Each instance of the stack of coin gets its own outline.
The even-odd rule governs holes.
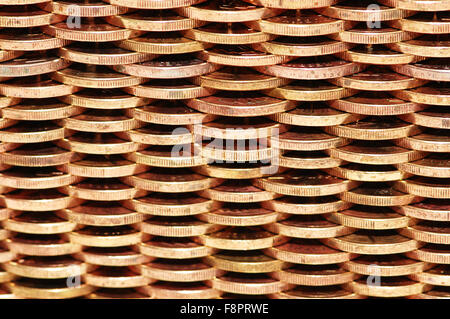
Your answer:
[[[450,41],[450,0],[0,0],[0,298],[263,298],[450,298],[450,187]]]

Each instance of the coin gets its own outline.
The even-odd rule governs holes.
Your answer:
[[[328,104],[332,107],[346,112],[367,115],[395,115],[412,113],[412,116],[398,116],[404,120],[410,122],[408,119],[420,113],[426,106],[412,102],[402,100],[393,96],[389,93],[380,91],[363,91],[353,96],[329,101]]]
[[[179,152],[174,151],[174,146],[170,145],[164,146],[151,146],[143,150],[131,154],[127,154],[126,158],[131,161],[139,164],[143,164],[158,167],[176,168],[183,167],[191,167],[200,166],[206,164],[207,159],[198,154],[199,152],[189,144],[183,145],[176,145],[183,148],[183,150]]]
[[[273,148],[285,150],[306,151],[313,151],[329,149],[349,144],[350,140],[325,133],[322,129],[314,127],[309,127],[293,126],[290,130],[277,136],[273,136],[270,141]]]
[[[450,217],[449,215],[448,206],[449,201],[446,199],[434,199],[428,198],[418,203],[411,204],[406,206],[394,207],[395,210],[410,217],[415,218],[429,220],[444,221],[448,221]]]
[[[181,7],[194,5],[202,2],[206,0],[167,0],[163,2],[159,0],[146,0],[144,3],[140,0],[107,0],[106,2],[116,6],[120,6],[132,8],[147,9],[167,9]]]
[[[15,51],[19,50],[26,51],[45,50],[49,50],[62,47],[70,43],[70,41],[53,37],[49,35],[43,34],[39,28],[27,28],[25,33],[23,29],[14,29],[6,28],[1,30],[0,31],[0,48],[4,50],[11,50]]]
[[[449,116],[450,109],[444,106],[431,106],[425,110],[409,114],[405,114],[399,117],[408,122],[423,126],[441,129],[445,129],[450,127],[449,121],[450,115]]]
[[[379,208],[381,207],[365,206],[355,205],[348,209],[330,214],[326,215],[327,220],[331,221],[337,224],[360,229],[396,229],[408,226],[410,219],[407,217],[398,213],[387,207]]]
[[[149,98],[171,100],[186,99],[190,99],[208,96],[214,94],[216,90],[209,88],[199,86],[186,79],[155,79],[149,81],[142,85],[133,86],[124,88],[124,90],[131,94]]]
[[[40,279],[22,278],[13,284],[8,284],[13,294],[22,298],[54,299],[60,299],[81,297],[94,291],[95,288],[84,283],[75,287],[67,287],[66,279]]]
[[[435,177],[450,178],[450,164],[449,159],[447,153],[441,154],[434,154],[432,153],[425,158],[420,160],[408,163],[402,163],[397,165],[400,170],[406,172],[416,175],[431,177]]]
[[[141,223],[139,226],[142,232],[156,236],[177,237],[184,237],[201,236],[205,234],[212,233],[224,228],[224,226],[207,223],[201,221],[191,216],[178,216],[174,217],[160,216],[155,216]]]
[[[404,255],[367,255],[365,256],[361,256],[350,261],[345,262],[342,266],[343,268],[356,273],[370,276],[376,274],[376,275],[385,277],[410,275],[420,273],[434,265],[406,258]]]
[[[395,141],[396,144],[400,146],[409,148],[420,151],[437,152],[449,152],[450,148],[450,143],[449,134],[448,130],[436,129],[428,129],[422,133],[408,137],[403,138]]]
[[[361,63],[375,64],[380,65],[392,65],[410,63],[420,60],[424,59],[424,57],[415,55],[401,50],[397,50],[396,43],[389,43],[385,46],[381,45],[358,45],[352,48],[347,51],[341,52],[336,53],[337,56],[345,60]],[[408,41],[404,42],[397,42],[400,43],[407,43]],[[387,49],[391,48],[392,50]]]
[[[156,236],[147,241],[143,241],[140,245],[140,252],[145,255],[153,257],[176,259],[195,258],[207,256],[215,253],[217,251],[210,247],[204,246],[195,242],[190,237],[164,237]]]
[[[188,106],[198,111],[213,114],[227,116],[247,117],[252,116],[259,116],[282,112],[289,110],[295,107],[297,103],[293,102],[269,97],[256,92],[220,92],[220,93],[210,96],[202,98],[191,99],[186,102]]]
[[[450,44],[448,35],[443,34],[441,35],[423,35],[411,40],[395,43],[387,44],[388,47],[393,50],[402,52],[408,55],[414,55],[424,57],[444,58],[450,56]]]
[[[266,201],[272,199],[277,196],[273,192],[265,191],[263,189],[253,186],[249,180],[225,180],[222,184],[213,188],[206,189],[199,192],[198,193],[200,196],[211,199],[217,201],[240,203],[245,203]]]
[[[278,234],[290,237],[299,238],[309,238],[313,239],[335,237],[347,235],[353,233],[354,229],[327,220],[323,215],[315,214],[313,215],[295,215],[286,219],[273,223],[262,226],[265,229]]]
[[[269,201],[261,202],[262,207],[268,209],[287,214],[302,214],[300,215],[322,214],[341,210],[349,208],[352,204],[338,199],[332,196],[310,197],[297,197],[285,196]]]
[[[332,158],[328,156],[322,151],[284,151],[279,158],[279,165],[284,168],[309,169],[321,169],[326,168],[337,167],[343,163],[341,160]]]
[[[360,181],[373,182],[379,182],[399,180],[410,176],[410,174],[404,173],[393,166],[383,165],[367,165],[361,164],[352,163],[338,167],[334,167],[326,170],[325,171],[330,174],[342,178]]]
[[[231,163],[236,162],[241,163],[248,162],[255,163],[258,161],[268,162],[278,154],[268,144],[267,139],[234,140],[230,139],[227,140],[216,138],[211,142],[206,141],[197,144],[200,148],[199,154],[203,157],[209,159],[210,162],[217,162],[221,163],[224,162]]]
[[[384,44],[410,40],[416,37],[418,35],[415,33],[401,30],[401,28],[394,24],[393,27],[390,27],[391,23],[388,21],[385,23],[381,23],[380,28],[371,28],[365,23],[360,23],[350,29],[334,34],[330,34],[329,37],[336,40],[358,44]]]
[[[450,264],[450,252],[448,249],[448,245],[444,245],[432,244],[428,243],[416,250],[411,251],[406,253],[407,257],[426,262],[430,263],[441,264]]]
[[[353,291],[358,294],[375,297],[403,297],[418,294],[431,289],[432,286],[421,283],[402,277],[382,277],[379,285],[374,285],[369,283],[370,279],[364,277],[362,278],[346,284],[347,289]]]
[[[110,267],[102,266],[95,270],[84,275],[84,279],[87,284],[98,287],[115,288],[126,288],[143,286],[148,284],[152,281],[150,279],[132,270],[128,267]]]
[[[50,120],[61,119],[79,114],[83,111],[81,108],[63,103],[53,99],[39,99],[37,100],[25,100],[19,104],[7,107],[2,109],[2,114],[4,118],[19,120]]]
[[[423,245],[416,241],[400,235],[397,232],[389,230],[379,231],[372,231],[367,230],[363,231],[360,231],[344,236],[337,238],[332,238],[320,239],[323,243],[337,249],[352,253],[367,255],[385,255],[394,254],[412,251]]]
[[[57,215],[74,223],[85,225],[100,226],[115,226],[132,224],[142,222],[146,217],[140,213],[128,209],[115,202],[84,202],[82,205],[70,208],[57,212]]]
[[[444,1],[440,0],[438,1],[434,0],[416,1],[418,0],[413,1],[405,0],[399,0],[398,3],[398,7],[401,9],[413,10],[422,11],[441,11],[450,10],[450,2],[445,0]]]
[[[221,293],[220,291],[210,287],[201,282],[186,283],[164,282],[158,282],[156,283],[142,288],[144,292],[153,297],[159,299],[215,299],[219,297]]]
[[[316,287],[321,286],[337,285],[346,283],[351,281],[359,276],[349,271],[344,270],[337,265],[296,265],[287,269],[269,274],[274,278],[287,283],[304,286],[312,286]]]
[[[247,203],[243,203],[239,205],[233,204],[225,204],[224,206],[206,213],[197,216],[197,218],[203,221],[215,224],[231,226],[256,226],[271,223],[276,221],[278,217],[278,213],[273,211],[262,208],[258,205]]]
[[[0,26],[6,28],[27,28],[46,25],[54,23],[58,23],[66,19],[64,16],[55,14],[40,10],[34,6],[25,7],[25,12],[18,6],[2,6],[0,13]]]
[[[357,186],[359,182],[344,180],[323,173],[304,170],[291,170],[284,173],[260,179],[253,180],[253,184],[258,187],[261,187],[268,191],[274,192],[279,194],[297,196],[322,196],[340,193],[351,189]]]
[[[245,1],[256,5],[260,5],[266,7],[270,7],[286,9],[307,9],[319,7],[323,7],[331,5],[338,1],[332,0],[312,0],[314,1],[308,0],[245,0]]]
[[[223,251],[210,256],[205,257],[204,261],[208,264],[219,269],[233,272],[248,273],[263,273],[277,271],[284,267],[288,266],[288,265],[276,259],[274,259],[264,254],[260,251],[256,250],[257,251],[250,251],[243,253],[239,251]]]
[[[230,273],[216,278],[209,284],[214,288],[222,291],[234,293],[254,295],[262,295],[269,294],[288,289],[293,287],[293,285],[273,279],[264,274],[252,274]]]
[[[15,212],[11,214],[10,219],[3,222],[3,227],[8,230],[22,233],[37,234],[55,234],[69,232],[73,230],[76,226],[75,222],[68,221],[58,216],[58,213],[50,212],[29,212]]]
[[[64,208],[79,205],[82,201],[78,199],[72,198],[54,189],[42,189],[40,190],[16,190],[4,195],[3,198],[8,208],[16,210],[33,211],[44,211],[64,209]]]
[[[322,80],[316,80],[310,81],[300,80],[298,81],[294,81],[287,85],[273,89],[265,90],[264,93],[272,97],[281,98],[298,101],[325,101],[338,99],[347,97],[355,94],[358,91],[350,89],[339,87]]]
[[[81,246],[70,241],[65,234],[29,234],[17,233],[16,235],[7,239],[6,243],[9,249],[14,253],[25,255],[40,256],[55,256],[73,254],[81,250]]]
[[[115,247],[139,244],[141,240],[141,233],[129,226],[125,226],[101,227],[87,226],[73,232],[69,233],[69,237],[72,243],[73,244],[77,244],[85,246],[104,247]]]
[[[211,23],[207,25],[182,32],[185,37],[202,42],[218,44],[237,45],[242,45],[262,42],[272,40],[274,36],[264,32],[258,31],[241,23],[232,23],[231,25],[226,23]]]
[[[449,228],[446,222],[438,221],[428,221],[419,220],[408,227],[403,228],[399,229],[399,233],[405,236],[422,242],[440,244],[449,244]]]
[[[362,71],[365,67],[364,65],[349,62],[335,58],[336,57],[325,55],[327,56],[313,57],[301,57],[291,61],[277,65],[254,67],[254,68],[262,73],[279,77],[292,79],[305,80],[317,80],[335,78],[341,77]]]
[[[167,32],[185,30],[191,29],[205,25],[207,23],[200,20],[183,17],[171,10],[152,11],[143,11],[131,12],[131,13],[122,15],[108,14],[105,20],[109,23],[116,26],[128,29],[157,32]]]
[[[418,198],[412,194],[408,194],[408,192],[403,192],[395,190],[389,183],[365,183],[356,188],[341,194],[342,199],[356,204],[376,206],[390,206],[405,205],[409,204],[414,201],[418,201]]]
[[[409,90],[393,91],[392,93],[395,97],[417,103],[421,103],[433,105],[446,105],[450,102],[449,95],[449,91],[446,82],[432,82],[421,87]]]
[[[448,13],[444,11],[439,11],[437,12],[419,12],[414,15],[407,18],[397,20],[393,21],[390,21],[390,25],[406,31],[413,32],[432,34],[449,33],[450,29],[450,23],[448,23]]]
[[[224,272],[205,263],[198,259],[184,259],[180,260],[174,259],[158,259],[148,263],[142,264],[139,267],[142,274],[152,280],[159,280],[173,282],[192,282],[210,280]]]
[[[186,54],[179,55],[164,55],[150,61],[133,64],[121,65],[116,65],[112,67],[117,71],[139,77],[171,79],[174,78],[184,78],[197,76],[215,71],[220,68],[220,66],[207,62],[205,62],[190,55]]]
[[[435,267],[424,272],[409,275],[409,278],[424,283],[432,285],[445,286],[450,286],[448,266],[446,265],[439,265]]]
[[[218,178],[229,179],[245,179],[258,178],[264,176],[269,175],[273,172],[276,172],[283,169],[282,168],[277,167],[276,163],[260,163],[217,163],[213,163],[191,168],[195,171],[195,172],[212,177]]]
[[[392,65],[393,70],[397,72],[408,76],[415,77],[420,79],[438,81],[450,81],[449,72],[446,68],[446,61],[442,59],[432,59],[434,58],[423,61],[417,62],[413,64],[401,65]]]
[[[39,1],[38,8],[39,7],[46,11],[68,16],[72,16],[76,12],[77,16],[82,17],[100,17],[113,15],[117,15],[126,13],[129,10],[125,7],[109,5],[98,0],[71,0],[70,2],[62,1],[53,1],[51,2]],[[73,5],[77,5],[76,9],[74,9]],[[38,2],[37,0],[34,0],[34,2]]]
[[[340,286],[333,285],[333,286],[314,287],[308,286],[298,286],[291,290],[285,291],[270,295],[271,298],[280,299],[363,299],[367,297],[348,291],[344,289]]]
[[[0,139],[2,142],[17,143],[33,143],[46,142],[63,138],[64,136],[64,128],[59,126],[55,123],[51,121],[22,121],[17,124],[0,131]]]
[[[225,67],[217,71],[191,79],[194,83],[200,86],[221,90],[240,91],[249,91],[269,89],[274,88],[289,83],[291,80],[284,79],[262,74],[254,70],[247,68],[229,67]]]
[[[29,98],[33,99],[38,98],[46,98],[59,97],[77,92],[80,88],[70,85],[54,81],[47,76],[36,76],[21,78],[16,78],[0,83],[0,94],[2,94],[10,97],[23,98]]]
[[[150,257],[140,254],[136,246],[125,246],[123,247],[85,247],[82,252],[76,254],[76,257],[82,260],[87,263],[95,265],[112,266],[127,266],[138,265],[142,263],[148,262],[152,259]]]
[[[132,288],[100,288],[89,294],[84,297],[90,299],[152,299],[144,292],[139,292]]]

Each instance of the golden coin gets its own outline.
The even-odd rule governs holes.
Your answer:
[[[337,265],[295,265],[295,266],[276,272],[270,274],[271,277],[287,283],[304,286],[312,286],[316,287],[321,286],[337,285],[350,282],[360,276],[343,269]]]
[[[121,48],[142,53],[155,54],[180,54],[201,51],[211,46],[206,43],[199,42],[194,38],[185,37],[177,32],[162,33],[158,32],[153,32],[137,37],[117,42],[115,44]],[[196,28],[191,30],[197,30]]]
[[[142,263],[148,262],[152,259],[150,257],[140,254],[136,246],[126,246],[122,247],[88,247],[84,248],[82,252],[76,254],[76,257],[82,260],[87,263],[95,265],[112,266],[127,266],[138,265]]]
[[[441,198],[445,199],[450,198],[450,189],[448,186],[448,179],[440,178],[423,177],[419,176],[415,176],[406,180],[400,181],[395,182],[395,186],[398,190],[407,192],[414,195],[419,196],[433,198]]]
[[[279,165],[284,168],[311,169],[320,169],[336,167],[344,163],[341,160],[332,158],[327,155],[321,151],[284,151],[279,157]]]
[[[398,2],[396,6],[401,9],[421,11],[443,11],[450,10],[450,1],[446,0],[413,0],[415,1],[407,0],[398,0]]]
[[[239,205],[233,204],[226,204],[222,207],[197,216],[197,218],[203,221],[215,224],[231,226],[256,226],[271,223],[276,221],[278,217],[278,213],[273,211],[262,208],[258,205],[248,203],[244,203]]]
[[[165,259],[158,259],[148,263],[142,264],[139,266],[142,275],[152,280],[159,280],[173,282],[191,282],[209,280],[213,279],[216,275],[218,276],[224,272],[214,267],[212,267],[198,259],[185,259],[181,260]]]
[[[130,130],[138,127],[144,125],[144,124],[129,116],[133,115],[123,110],[106,110],[88,109],[81,114],[70,117],[61,121],[64,125],[66,129],[70,129],[78,131],[93,132],[105,133],[118,132]]]
[[[24,277],[31,278],[54,279],[70,277],[76,275],[82,275],[86,273],[90,267],[88,265],[81,262],[69,255],[63,256],[23,256],[22,258],[9,262],[4,265],[5,269],[9,272]]]
[[[450,108],[443,106],[432,106],[424,110],[418,112],[407,114],[403,114],[399,117],[404,120],[408,122],[427,127],[442,129],[450,128],[450,122],[449,124],[450,114]]]
[[[186,79],[153,79],[141,85],[123,88],[128,93],[141,97],[169,100],[192,99],[207,96],[214,94],[216,90],[199,86]]]
[[[450,134],[448,130],[442,129],[428,129],[422,133],[408,137],[396,140],[395,143],[400,146],[420,151],[433,152],[450,152]]]
[[[109,178],[110,179],[102,178],[88,178],[78,183],[58,188],[59,191],[65,194],[82,199],[89,200],[107,201],[124,200],[130,199],[138,195],[144,195],[146,192],[127,185],[121,182],[117,179]]]
[[[132,270],[131,267],[109,267],[103,266],[82,276],[84,280],[87,284],[98,287],[115,288],[125,288],[138,287],[146,285],[152,282],[150,279]]]
[[[319,172],[314,172],[306,170],[291,170],[284,173],[260,179],[253,180],[253,184],[266,190],[272,192],[285,195],[300,196],[322,196],[335,194],[347,191],[357,186],[360,183],[353,181],[344,180]]]
[[[419,60],[424,59],[424,57],[413,55],[415,54],[409,54],[400,50],[396,50],[396,43],[386,44],[387,48],[385,46],[374,44],[376,45],[359,45],[350,49],[347,51],[337,53],[336,55],[342,59],[354,62],[363,63],[382,65],[392,65],[410,63],[415,62]],[[388,48],[392,48],[394,50],[389,50]],[[403,41],[398,43],[404,43]]]
[[[51,75],[52,79],[63,83],[69,85],[79,86],[89,88],[93,88],[110,89],[130,86],[137,85],[145,81],[145,79],[138,77],[115,72],[105,66],[96,66],[94,70],[90,70],[89,66],[82,64],[72,64],[71,67],[55,72]]]
[[[223,251],[210,256],[205,257],[204,261],[208,264],[218,269],[234,272],[245,273],[266,273],[280,270],[289,265],[264,254],[260,251],[256,250],[254,251],[249,251],[244,253],[239,251]]]
[[[392,93],[395,97],[417,103],[421,103],[433,105],[448,105],[450,102],[450,91],[446,82],[432,82],[421,87],[409,90],[393,91]]]
[[[393,70],[397,72],[402,74],[420,79],[438,81],[450,81],[449,71],[447,69],[447,65],[445,60],[437,59],[427,59],[427,60],[414,63],[415,64],[397,65],[392,65]]]
[[[371,115],[392,115],[407,114],[422,111],[426,106],[412,102],[402,100],[393,96],[389,93],[380,91],[364,91],[352,96],[334,100],[327,102],[330,106],[339,110],[354,114]],[[409,122],[409,116],[398,116],[402,119]]]
[[[70,65],[70,61],[63,60],[59,57],[51,56],[44,56],[38,55],[34,53],[26,53],[19,57],[6,61],[0,63],[0,76],[14,77],[31,76],[45,73],[49,73],[61,69],[65,68]]]
[[[10,97],[35,99],[38,98],[47,98],[58,97],[71,94],[80,90],[80,88],[70,85],[54,81],[47,76],[36,76],[21,78],[16,78],[0,83],[0,94],[2,94]]]
[[[115,202],[86,202],[81,205],[59,211],[56,214],[60,217],[77,224],[97,226],[112,226],[127,225],[142,222],[146,217],[139,213],[126,208]]]
[[[418,273],[413,274],[409,275],[409,278],[427,284],[441,286],[450,286],[450,279],[448,267],[447,265],[439,265],[435,267],[424,272]]]
[[[449,299],[449,296],[448,287],[442,286],[436,286],[430,290],[417,295],[409,296],[408,299]],[[436,1],[440,4],[441,1]]]
[[[228,92],[224,91],[214,95],[202,98],[191,99],[186,102],[188,106],[198,111],[216,115],[241,117],[260,116],[267,115],[286,111],[296,107],[296,102],[272,98],[257,92]]]
[[[282,113],[273,114],[268,117],[278,122],[292,125],[307,126],[330,126],[353,122],[362,118],[362,116],[357,116],[352,114],[341,112],[332,108],[328,107],[328,105],[324,103],[313,103],[311,102],[298,105],[295,109]]]
[[[156,236],[177,237],[186,237],[199,236],[217,231],[225,227],[224,226],[207,223],[201,221],[191,216],[178,216],[174,217],[160,216],[155,216],[143,222],[139,225],[140,230],[144,233]]]
[[[436,35],[423,35],[417,38],[407,41],[400,42],[396,43],[387,44],[388,47],[393,50],[402,52],[409,56],[414,55],[422,57],[430,57],[441,58],[450,57],[450,44],[448,35],[444,34],[440,35]]]
[[[155,236],[149,241],[143,241],[140,245],[140,252],[145,255],[153,257],[175,259],[195,258],[207,256],[216,253],[215,249],[196,243],[189,237],[163,237]]]
[[[57,234],[24,234],[18,233],[13,237],[11,237],[6,240],[7,247],[14,253],[25,255],[40,256],[53,256],[73,254],[81,250],[81,246],[76,243],[70,241],[64,233],[63,235]]]
[[[270,53],[275,55],[288,56],[316,56],[333,54],[351,49],[352,45],[348,43],[332,40],[326,37],[321,36],[307,37],[292,37],[280,36],[274,40],[266,42],[252,44],[252,47],[257,50]]]
[[[202,42],[218,44],[237,45],[241,45],[264,42],[273,39],[274,36],[264,32],[258,31],[241,23],[210,23],[208,25],[193,29],[183,31],[183,35],[188,38]]]
[[[405,255],[410,258],[430,263],[441,264],[450,264],[450,252],[447,245],[431,244],[428,243],[420,248],[406,253]]]
[[[179,193],[197,191],[214,187],[222,183],[222,180],[214,178],[210,178],[202,175],[196,174],[187,169],[181,168],[167,168],[163,169],[154,169],[134,176],[122,177],[121,180],[125,183],[133,186],[139,189],[156,192]]]
[[[29,28],[25,31],[22,29],[14,29],[6,28],[1,30],[0,31],[0,48],[4,50],[11,50],[15,51],[19,50],[26,51],[45,50],[49,50],[62,47],[70,43],[70,41],[53,37],[42,33],[42,31],[38,28]]]
[[[419,273],[433,266],[433,265],[407,258],[401,254],[399,255],[372,255],[361,256],[350,261],[345,262],[342,266],[343,268],[358,274],[369,275],[376,275],[385,277],[409,275]]]
[[[389,91],[413,88],[425,84],[426,81],[414,78],[412,77],[415,75],[410,75],[411,77],[398,74],[387,68],[380,66],[372,66],[360,72],[348,76],[329,80],[332,83],[336,85],[358,90],[375,91],[382,91],[389,90]],[[396,70],[395,66],[392,67]]]
[[[131,95],[128,94],[119,89],[83,89],[82,91],[72,94],[60,97],[59,99],[64,102],[72,105],[95,109],[121,109],[132,108],[150,103],[152,100],[147,98]]]
[[[268,255],[283,261],[298,264],[317,265],[341,263],[356,257],[344,251],[334,249],[327,246],[314,239],[292,239],[288,242],[280,245],[268,248],[264,252]]]
[[[286,219],[277,222],[269,224],[263,226],[265,229],[275,233],[293,238],[307,238],[312,239],[336,237],[350,234],[354,232],[355,230],[340,224],[337,224],[328,220],[321,214],[316,214],[314,215],[295,215]]]
[[[193,138],[191,133],[186,126],[175,126],[167,125],[151,124],[136,129],[125,132],[117,132],[116,135],[126,140],[130,140],[134,142],[143,144],[164,145],[180,145],[189,144],[193,142]]]
[[[300,57],[294,60],[277,65],[253,67],[257,70],[262,73],[283,78],[302,80],[317,80],[337,78],[356,73],[365,69],[365,65],[344,61],[333,56],[327,55],[326,56],[312,57]]]
[[[132,288],[100,288],[85,296],[84,297],[88,299],[152,299],[144,292],[139,292]]]
[[[375,206],[388,206],[407,205],[414,201],[418,201],[418,198],[412,194],[410,194],[398,191],[391,186],[390,184],[386,183],[364,183],[358,187],[344,193],[340,195],[341,199],[347,201],[357,204]]]
[[[216,278],[209,283],[213,288],[226,292],[248,295],[264,295],[274,293],[291,288],[295,285],[282,282],[271,278],[265,274],[251,274],[231,273],[231,272]]]
[[[132,8],[147,9],[169,9],[174,8],[194,5],[198,3],[205,1],[206,0],[166,0],[162,2],[159,0],[148,0],[144,1],[138,0],[107,0],[106,2],[116,6],[120,6]]]
[[[352,282],[345,284],[346,288],[358,294],[374,297],[404,297],[412,295],[419,294],[432,288],[432,286],[402,277],[381,277],[380,285],[376,285],[370,282],[370,278],[363,277]]]
[[[143,31],[123,29],[104,22],[102,18],[94,18],[94,21],[89,21],[88,18],[80,18],[80,24],[74,29],[71,24],[64,22],[46,25],[42,27],[42,31],[46,34],[58,38],[68,40],[84,42],[101,42],[118,41],[140,36]],[[64,15],[62,19],[65,19]]]
[[[445,221],[450,221],[450,211],[448,208],[449,200],[445,199],[429,199],[429,198],[417,203],[411,204],[406,206],[394,207],[394,209],[400,213],[413,218],[428,220]]]
[[[207,163],[207,159],[198,154],[199,152],[189,144],[179,145],[176,146],[183,148],[180,152],[174,151],[174,146],[170,145],[165,145],[151,146],[137,152],[125,155],[127,159],[138,164],[143,164],[158,167],[175,168],[201,166]]]
[[[64,128],[59,126],[55,123],[50,121],[21,121],[19,123],[1,131],[0,132],[0,141],[4,142],[15,143],[33,143],[46,142],[59,139],[64,138]]]
[[[125,7],[110,5],[98,0],[72,0],[69,2],[63,1],[58,1],[46,2],[41,0],[37,7],[39,7],[46,11],[68,16],[73,16],[75,15],[81,17],[100,17],[112,15],[117,15],[126,13],[129,10]],[[39,2],[36,0],[32,0],[30,1]],[[77,5],[76,9],[72,6]]]
[[[126,64],[142,62],[153,59],[156,55],[131,51],[117,47],[106,42],[101,48],[95,47],[88,43],[78,42],[76,43],[59,49],[58,53],[60,57],[64,58],[65,60],[87,64],[106,65]]]
[[[193,193],[182,193],[178,194],[164,193],[149,193],[147,196],[133,199],[124,203],[124,206],[130,209],[135,210],[140,213],[161,216],[183,216],[201,214],[220,207],[219,203],[198,196]]]
[[[72,232],[68,234],[72,244],[76,244],[85,246],[104,247],[113,247],[133,245],[140,243],[142,234],[140,232],[129,226],[102,227],[86,226],[81,229]]]
[[[349,208],[352,204],[338,199],[332,196],[310,197],[292,197],[286,196],[269,201],[261,202],[262,207],[268,209],[279,212],[279,213],[308,215],[315,214],[321,214],[338,211]]]
[[[183,54],[179,55],[164,55],[149,61],[134,64],[120,65],[112,66],[116,71],[132,75],[132,76],[141,77],[162,79],[183,78],[198,76],[207,73],[213,72],[220,68],[220,66],[207,62],[203,61],[188,54]]]
[[[194,241],[214,248],[230,250],[251,250],[268,248],[286,242],[289,238],[274,234],[255,226],[253,227],[229,227],[217,232],[212,233],[208,235],[199,236],[194,238]]]
[[[3,198],[8,208],[16,210],[31,211],[43,211],[58,210],[79,205],[82,201],[82,200],[70,197],[53,189],[44,189],[40,190],[16,190],[4,195]]]
[[[394,23],[393,27],[390,27],[390,21],[386,21],[387,25],[383,22],[380,28],[371,28],[365,23],[360,23],[350,29],[340,32],[341,33],[330,34],[329,37],[335,40],[359,44],[384,44],[410,40],[416,37],[418,35],[416,33],[405,31],[398,27]]]
[[[400,170],[411,174],[430,177],[450,178],[450,161],[449,157],[447,153],[441,154],[434,154],[432,153],[425,158],[417,161],[407,163],[403,163],[396,165]]]
[[[215,119],[216,116],[205,113],[198,112],[190,108],[180,101],[159,101],[143,107],[134,109],[133,114],[135,118],[141,121],[165,125],[184,125],[209,122]],[[179,130],[178,134],[183,130]],[[174,131],[173,134],[178,133]]]
[[[176,12],[183,16],[186,16],[192,19],[213,22],[227,22],[227,23],[259,20],[265,18],[272,17],[283,11],[281,10],[254,6],[240,0],[236,0],[232,2],[225,2],[207,1],[195,6],[187,6],[175,9]]]
[[[289,36],[313,36],[326,35],[343,31],[351,27],[352,23],[348,21],[332,19],[311,11],[298,11],[288,11],[275,17],[269,17],[266,19],[257,21],[247,22],[246,25],[256,30],[260,30],[265,33]]]
[[[237,162],[238,163],[248,162],[255,163],[259,161],[268,162],[277,156],[278,152],[271,147],[270,146],[266,138],[261,139],[239,140],[229,139],[227,140],[216,138],[212,142],[206,141],[201,142],[201,144],[197,143],[195,144],[199,146],[199,152],[201,156],[208,159],[208,162],[216,162],[220,163],[224,162],[231,163]]]
[[[352,144],[336,149],[331,149],[325,150],[330,156],[338,158],[342,160],[363,164],[382,165],[389,165],[402,163],[416,160],[425,157],[425,153],[407,149],[393,145],[389,142],[379,141],[368,141],[364,142],[353,142]]]
[[[83,111],[81,108],[63,103],[53,99],[40,99],[36,100],[25,100],[19,104],[7,107],[2,109],[2,116],[9,119],[30,121],[37,120],[49,120],[62,119],[79,114]]]
[[[235,46],[223,45],[217,45],[210,49],[198,53],[197,56],[212,63],[234,66],[243,66],[248,67],[252,66],[271,65],[289,61],[291,58],[287,56],[271,54],[261,47],[257,50],[258,46],[254,43],[253,47],[242,45]],[[242,69],[243,72],[246,69]]]
[[[329,214],[325,216],[329,221],[349,227],[364,229],[397,229],[403,227],[407,227],[410,219],[408,217],[394,211],[390,208],[384,207],[383,208],[377,207],[356,205],[346,210]]]
[[[394,27],[401,29],[405,31],[421,33],[432,34],[441,34],[450,32],[450,24],[448,21],[448,12],[444,11],[439,11],[437,12],[418,12],[414,15],[407,18],[392,21],[391,20],[389,24]]]
[[[78,286],[72,287],[67,287],[66,279],[40,279],[23,278],[8,285],[14,295],[23,298],[48,299],[61,299],[82,297],[93,292],[95,288],[84,283]]]
[[[158,282],[149,286],[141,288],[146,294],[158,299],[217,299],[221,294],[220,290],[215,289],[207,286],[201,282],[185,283],[167,282],[161,281],[163,282]]]
[[[244,0],[247,2],[257,5],[274,8],[291,9],[306,9],[324,7],[332,5],[336,3],[336,0]]]
[[[20,6],[2,6],[0,13],[0,27],[9,28],[29,28],[38,26],[42,26],[55,23],[58,23],[66,19],[64,16],[55,14],[40,10],[34,6],[26,7],[24,11]]]
[[[325,150],[331,148],[339,147],[350,143],[350,140],[325,133],[322,129],[314,127],[309,127],[293,126],[290,130],[279,135],[271,137],[271,146],[275,149],[302,151],[310,151]]]
[[[163,11],[138,11],[123,15],[108,14],[105,20],[109,23],[116,26],[129,29],[156,32],[165,32],[185,30],[191,29],[205,25],[206,22],[199,20],[183,17],[170,10],[165,10]]]
[[[217,71],[191,79],[194,83],[200,86],[221,90],[240,91],[250,91],[268,89],[274,88],[291,82],[287,79],[284,79],[262,74],[254,70],[247,68],[229,67],[225,67]]]
[[[326,172],[330,174],[338,177],[352,180],[372,182],[379,182],[400,180],[411,175],[396,169],[394,166],[382,165],[368,165],[352,163],[338,167],[334,167],[329,169],[325,169]]]
[[[295,288],[290,290],[269,295],[270,298],[279,299],[363,299],[367,297],[359,295],[344,289],[340,286],[332,285],[334,286],[298,286]]]
[[[38,167],[60,165],[64,164],[72,160],[76,160],[81,157],[75,153],[58,147],[51,143],[29,143],[21,146],[10,151],[1,153],[0,156],[1,163],[18,166]]]
[[[3,227],[8,230],[22,233],[37,234],[55,234],[69,232],[75,228],[76,224],[63,218],[59,217],[57,212],[34,212],[17,212],[11,213],[10,219],[2,223]]]
[[[282,169],[282,168],[277,167],[276,163],[272,165],[269,163],[225,163],[222,164],[216,163],[199,166],[192,168],[195,172],[212,177],[218,178],[229,179],[246,179],[257,178],[269,175]]]
[[[394,254],[412,251],[423,245],[416,241],[400,235],[395,231],[388,230],[382,231],[375,231],[363,230],[365,231],[360,231],[344,236],[337,238],[331,238],[321,239],[322,242],[330,247],[348,252],[365,255],[385,255]]]
[[[405,228],[399,229],[399,233],[405,236],[422,242],[440,244],[448,244],[450,241],[450,233],[449,228],[446,222],[437,221],[417,220],[410,224],[410,226]]]
[[[103,134],[95,133],[81,132],[70,136],[66,139],[57,141],[56,144],[62,148],[69,149],[75,152],[93,154],[107,155],[116,154],[120,154],[137,151],[138,147],[138,144],[127,140],[124,140],[112,134]]]
[[[211,199],[217,201],[239,203],[245,203],[266,201],[272,199],[277,196],[273,192],[265,191],[263,189],[256,187],[251,184],[249,180],[225,180],[222,184],[213,188],[206,189],[199,192],[198,193],[200,196]]]
[[[308,81],[300,80],[298,81],[294,81],[287,85],[273,89],[265,90],[264,93],[272,97],[290,100],[301,101],[325,101],[338,99],[347,97],[355,94],[358,91],[350,89],[339,87],[325,81],[320,80]]]

